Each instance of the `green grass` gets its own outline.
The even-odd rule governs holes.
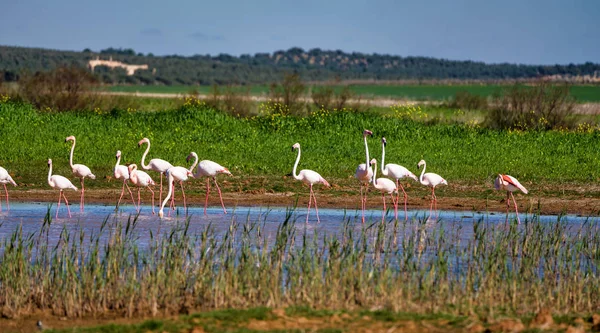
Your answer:
[[[355,94],[367,97],[375,97],[394,98],[421,101],[437,101],[448,100],[454,97],[457,92],[462,91],[467,91],[473,94],[483,96],[491,96],[495,93],[499,92],[510,86],[506,85],[398,85],[362,85],[358,84],[349,86]],[[186,94],[194,90],[202,94],[209,94],[211,87],[207,86],[111,86],[107,90],[117,92],[169,93]],[[571,87],[571,94],[576,98],[578,102],[600,102],[600,85],[575,85]],[[265,94],[269,91],[268,86],[250,86],[250,93],[256,95]],[[336,89],[341,91],[341,86],[337,86]]]
[[[112,174],[117,149],[123,152],[122,164],[139,163],[145,148],[138,148],[136,143],[144,137],[150,138],[152,145],[148,158],[162,157],[175,165],[187,166],[186,157],[191,151],[197,152],[201,159],[210,159],[228,167],[235,176],[232,190],[243,191],[257,187],[280,191],[302,184],[281,178],[290,174],[296,155],[290,148],[295,141],[302,144],[301,168],[314,169],[332,183],[354,184],[352,176],[357,165],[366,162],[362,132],[366,128],[374,131],[374,137],[368,139],[371,157],[381,158],[381,136],[387,137],[386,162],[402,164],[417,174],[416,163],[423,158],[427,161],[427,171],[438,173],[447,179],[450,184],[490,184],[497,173],[509,173],[534,189],[554,184],[557,192],[564,183],[586,185],[600,178],[600,160],[597,153],[600,131],[572,132],[517,132],[499,131],[459,124],[441,124],[433,125],[378,113],[322,112],[305,118],[277,115],[240,119],[200,106],[186,106],[176,110],[149,112],[115,111],[105,114],[65,112],[61,113],[40,112],[27,105],[8,102],[0,105],[0,162],[24,188],[47,188],[47,158],[53,158],[54,173],[69,176],[71,172],[68,163],[70,144],[63,141],[69,134],[78,137],[73,161],[89,166],[99,179],[85,183],[90,188],[115,186],[102,179]],[[599,196],[598,191],[585,191],[584,196]],[[245,184],[246,176],[255,183]]]

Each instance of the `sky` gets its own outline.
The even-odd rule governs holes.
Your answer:
[[[423,56],[456,60],[482,61],[487,63],[562,64],[591,62],[600,63],[600,0],[344,0],[252,0],[170,0],[97,0],[0,0],[0,45],[18,46],[80,51],[88,48],[96,52],[109,47],[131,48],[138,52],[160,55],[229,54],[237,56],[243,54],[268,53],[300,46],[307,51],[313,48],[405,56]]]

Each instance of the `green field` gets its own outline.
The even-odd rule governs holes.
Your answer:
[[[393,98],[423,101],[437,101],[452,99],[458,91],[467,91],[473,94],[484,96],[490,96],[508,87],[507,85],[377,85],[373,85],[351,85],[351,90],[356,94],[365,97]],[[207,86],[114,86],[106,88],[110,91],[119,92],[127,92],[187,94],[194,90],[202,94],[208,94],[211,88]],[[600,85],[575,85],[571,87],[571,94],[576,98],[578,102],[600,102]],[[251,86],[250,89],[251,94],[259,95],[268,93],[268,86]],[[338,85],[337,90],[342,89]]]
[[[597,151],[600,132],[592,129],[581,131],[516,132],[493,130],[465,124],[431,124],[378,113],[320,112],[301,118],[276,114],[247,118],[236,118],[203,106],[186,105],[176,110],[127,112],[116,110],[108,113],[80,112],[40,112],[30,106],[8,101],[0,104],[0,164],[11,172],[19,182],[42,188],[46,187],[47,158],[55,160],[55,173],[70,174],[67,161],[70,145],[63,140],[71,134],[77,137],[75,161],[89,166],[100,179],[112,174],[116,149],[123,151],[123,163],[139,163],[143,151],[136,146],[142,137],[149,137],[153,145],[148,157],[159,157],[170,161],[175,165],[187,165],[185,159],[191,150],[197,152],[201,159],[210,159],[230,168],[242,191],[245,187],[242,182],[245,177],[268,177],[271,181],[255,184],[274,191],[285,191],[296,182],[284,181],[281,177],[290,173],[296,155],[289,150],[293,143],[300,141],[303,151],[300,167],[316,170],[333,183],[354,184],[352,176],[357,165],[365,162],[362,132],[365,128],[372,130],[375,136],[369,139],[371,156],[380,159],[382,135],[388,140],[386,162],[403,164],[416,173],[416,164],[421,158],[427,161],[428,171],[439,173],[451,183],[490,183],[498,172],[509,173],[534,188],[545,185],[569,183],[587,185],[600,177],[600,162]],[[89,187],[111,186],[103,181],[89,181]],[[598,195],[589,190],[585,195]]]

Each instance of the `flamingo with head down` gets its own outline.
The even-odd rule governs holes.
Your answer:
[[[515,178],[509,175],[499,174],[495,180],[494,185],[496,190],[507,190],[506,207],[506,223],[508,220],[508,216],[510,203],[509,194],[512,199],[514,204],[518,222],[520,225],[520,222],[516,200],[514,198],[513,192],[519,190],[523,192],[524,194],[528,194],[528,190]]]

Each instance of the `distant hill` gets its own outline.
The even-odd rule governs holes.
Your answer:
[[[118,49],[110,48],[96,53],[88,49],[80,52],[18,47],[0,46],[0,79],[7,81],[17,81],[23,73],[32,73],[51,70],[60,66],[73,65],[90,68],[90,59],[113,60],[108,64],[125,65],[147,65],[149,69],[138,69],[134,71],[132,66],[125,68],[97,65],[93,70],[101,81],[108,84],[133,84],[194,85],[229,84],[267,84],[281,80],[284,73],[298,72],[304,81],[330,81],[335,80],[372,81],[423,80],[501,80],[530,79],[542,77],[552,77],[556,79],[573,79],[592,81],[600,79],[600,64],[593,63],[544,66],[540,65],[493,64],[471,61],[459,61],[422,57],[406,57],[376,54],[348,53],[340,51],[329,51],[318,49],[305,50],[297,48],[272,53],[258,53],[254,55],[243,55],[239,57],[223,54],[216,56],[205,55],[183,56],[156,56],[138,53],[131,49]],[[128,76],[128,70],[134,73]]]

